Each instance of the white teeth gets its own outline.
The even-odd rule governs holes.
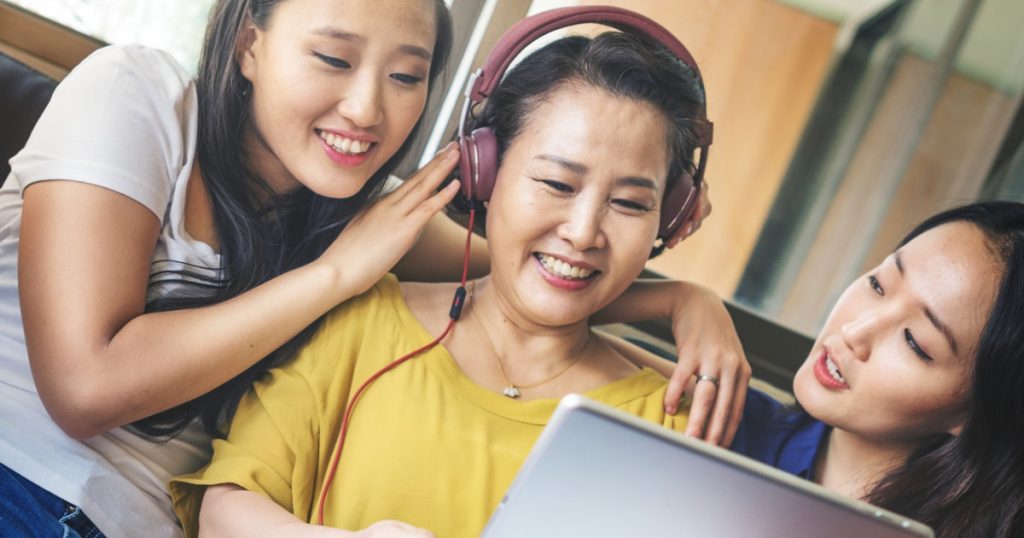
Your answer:
[[[547,270],[559,277],[566,279],[582,280],[590,277],[595,271],[590,269],[574,266],[551,256],[544,254],[538,254],[538,258]]]
[[[361,154],[367,152],[371,145],[371,142],[351,139],[330,133],[321,131],[319,136],[335,150],[342,153],[351,154]]]
[[[833,379],[841,383],[845,384],[845,380],[843,376],[839,373],[838,367],[830,356],[826,356],[826,365],[829,372]]]

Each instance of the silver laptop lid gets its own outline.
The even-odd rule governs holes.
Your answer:
[[[929,527],[863,502],[842,497],[815,484],[725,450],[697,441],[578,395],[564,397],[481,536],[488,538],[553,537],[584,536],[588,538],[636,536],[757,537],[863,537],[882,538],[933,537]]]

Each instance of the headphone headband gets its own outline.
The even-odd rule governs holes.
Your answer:
[[[703,88],[702,77],[698,66],[688,49],[665,28],[653,20],[634,12],[611,6],[562,7],[542,12],[526,18],[513,25],[497,42],[481,68],[476,73],[467,94],[468,110],[488,97],[498,85],[512,62],[527,46],[546,34],[573,25],[589,23],[606,25],[636,35],[648,38],[664,46],[674,55],[691,69]],[[713,136],[712,123],[706,120],[706,113],[702,119],[704,123],[698,134],[698,146],[705,147],[711,144]],[[704,95],[704,110],[706,111],[706,95]]]

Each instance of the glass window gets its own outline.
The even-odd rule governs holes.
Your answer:
[[[736,299],[790,325],[812,334],[846,285],[883,259],[916,223],[940,210],[974,200],[995,198],[1024,200],[1024,164],[1021,106],[1024,83],[1024,38],[1015,21],[1024,20],[1024,4],[1008,0],[933,0],[925,1],[889,1],[846,26],[838,36],[832,64],[796,146],[765,222],[733,292]]]
[[[138,43],[166,50],[192,72],[197,63],[207,17],[213,0],[140,1],[136,0],[5,0],[85,34],[112,44]]]

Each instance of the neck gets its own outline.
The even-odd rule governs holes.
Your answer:
[[[877,483],[889,472],[907,460],[912,448],[902,444],[888,444],[865,438],[834,427],[828,435],[825,448],[819,455],[816,465],[815,481],[829,489],[850,497],[861,499],[867,496]]]
[[[495,287],[491,286],[488,278],[479,280],[468,305],[468,315],[476,319],[473,328],[485,342],[485,350],[500,360],[511,383],[529,384],[533,380],[552,375],[565,368],[568,363],[587,353],[595,342],[586,319],[570,325],[553,327],[539,324],[523,317]]]
[[[294,190],[299,186],[297,181],[285,167],[283,163],[276,157],[263,137],[250,124],[250,128],[246,129],[243,142],[246,164],[250,172],[261,178],[275,195],[281,195]],[[269,194],[261,191],[254,193],[257,202],[265,202]]]

